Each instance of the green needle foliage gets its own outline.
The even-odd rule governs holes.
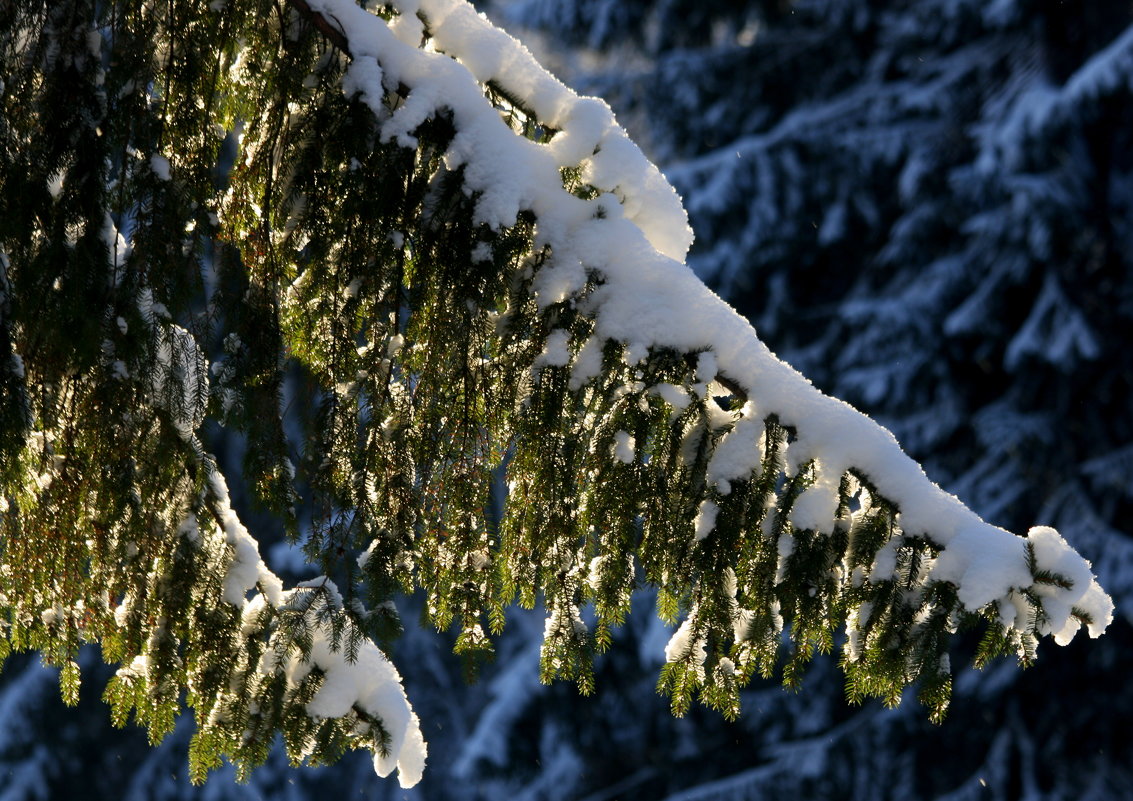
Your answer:
[[[541,675],[594,686],[593,661],[629,611],[631,592],[644,581],[656,587],[661,617],[680,625],[658,685],[681,715],[696,698],[732,717],[739,712],[739,689],[757,673],[797,686],[812,655],[842,648],[849,696],[897,702],[911,682],[934,717],[944,714],[950,690],[946,645],[958,626],[989,622],[977,660],[1006,652],[1030,656],[1045,623],[1042,591],[1020,587],[1034,616],[1019,627],[995,602],[975,611],[961,606],[954,583],[933,580],[928,569],[943,543],[899,528],[898,508],[861,470],[842,474],[830,530],[797,529],[791,509],[820,475],[814,460],[788,472],[784,454],[798,433],[770,413],[763,422],[756,469],[722,488],[708,479],[710,459],[740,420],[745,394],[724,377],[713,383],[701,352],[654,346],[642,359],[627,359],[625,341],[600,342],[598,375],[577,382],[569,363],[598,330],[587,300],[603,283],[600,273],[562,301],[542,303],[532,285],[553,258],[530,208],[505,227],[480,222],[466,171],[446,159],[459,127],[444,105],[413,129],[414,145],[381,136],[382,123],[415,97],[410,86],[387,86],[379,108],[351,88],[349,39],[327,17],[300,1],[14,0],[0,14],[0,654],[33,649],[61,671],[63,697],[77,701],[79,646],[99,642],[105,660],[122,667],[104,692],[116,724],[140,721],[156,743],[185,703],[199,726],[189,756],[195,781],[226,757],[246,771],[263,761],[278,732],[294,762],[327,763],[354,746],[389,755],[399,737],[375,711],[359,705],[325,716],[312,704],[330,674],[320,637],[349,664],[372,642],[388,643],[401,628],[392,602],[400,592],[424,592],[429,624],[456,632],[455,649],[472,666],[489,653],[511,603],[548,609]],[[243,482],[326,579],[282,594],[242,534],[207,443],[221,429],[244,439]],[[509,90],[487,81],[482,92],[517,136],[545,144],[555,133]],[[574,167],[562,169],[562,190],[586,201],[602,194]],[[1035,585],[1070,589],[1074,582],[1031,561]],[[545,358],[551,338],[565,335],[568,364]],[[707,502],[717,511],[708,537],[697,524]],[[884,549],[895,567],[879,574],[874,565]]]

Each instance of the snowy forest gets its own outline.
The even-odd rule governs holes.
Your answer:
[[[1057,645],[1045,637],[1030,668],[1008,655],[975,669],[979,637],[959,635],[948,713],[936,724],[913,690],[893,709],[875,698],[851,704],[836,655],[816,655],[796,691],[759,676],[739,692],[741,711],[736,720],[696,702],[677,718],[657,683],[675,627],[656,618],[656,590],[641,586],[626,603],[633,608],[594,663],[593,692],[584,698],[576,681],[541,682],[545,613],[509,608],[507,626],[470,682],[467,662],[452,654],[459,627],[444,635],[414,622],[428,614],[421,593],[396,599],[405,630],[388,646],[428,742],[428,768],[412,789],[376,777],[369,754],[349,754],[333,766],[293,768],[279,746],[241,784],[228,764],[194,786],[185,765],[194,723],[186,714],[156,747],[141,727],[114,728],[101,694],[114,673],[91,648],[78,658],[85,676],[76,709],[63,706],[57,670],[43,667],[37,654],[13,654],[0,674],[0,801],[67,799],[297,801],[317,795],[372,799],[583,801],[738,801],[745,799],[1088,801],[1133,798],[1132,692],[1126,679],[1133,664],[1133,354],[1133,6],[1116,0],[1075,3],[1056,0],[755,0],[712,4],[690,0],[493,0],[475,5],[575,91],[607,100],[630,136],[679,193],[695,236],[686,263],[752,323],[764,343],[826,393],[845,400],[885,425],[930,477],[993,525],[1024,533],[1032,525],[1054,526],[1089,562],[1116,609],[1105,636]],[[291,587],[311,576],[303,551],[285,541],[260,538],[262,560]],[[210,444],[225,474],[236,475],[249,457],[245,438],[217,436]],[[235,485],[230,502],[251,530],[269,516]],[[630,437],[620,430],[611,447],[619,460]],[[540,358],[553,365],[556,351],[549,341]],[[159,180],[169,164],[150,160]]]

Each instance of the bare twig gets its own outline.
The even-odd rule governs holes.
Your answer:
[[[302,15],[308,20],[336,47],[349,55],[350,53],[349,42],[337,20],[333,23],[325,17],[322,13],[312,10],[307,0],[287,0]]]

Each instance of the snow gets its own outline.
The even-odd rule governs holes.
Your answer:
[[[114,610],[114,615],[115,623],[118,627],[123,628],[127,625],[129,615],[132,604],[132,598],[126,594]]]
[[[535,365],[536,369],[541,365],[561,367],[565,366],[570,362],[569,339],[569,331],[562,329],[556,329],[548,334],[542,354],[536,360]]]
[[[705,500],[701,502],[696,518],[694,521],[694,537],[695,541],[700,541],[705,539],[715,528],[717,518],[719,511],[718,505],[714,502],[710,500]]]
[[[791,523],[797,528],[818,531],[829,531],[836,514],[838,503],[838,492],[840,481],[840,475],[835,475],[820,463],[818,469],[819,474],[814,484],[802,493],[796,500],[790,514]]]
[[[683,411],[689,406],[691,399],[685,389],[679,386],[667,383],[661,383],[651,388],[651,391],[658,395],[678,413]]]
[[[149,673],[149,658],[144,654],[139,654],[134,657],[129,665],[119,668],[116,672],[116,676],[127,680],[146,679]]]
[[[58,755],[45,744],[38,741],[34,727],[19,725],[0,725],[0,754],[8,758],[0,762],[0,768],[3,772],[3,781],[0,785],[0,801],[23,801],[30,798],[45,799],[50,797],[50,785],[48,780],[57,770]],[[56,675],[51,671],[35,668],[11,673],[0,697],[0,720],[7,722],[26,720],[37,721],[43,717],[42,700],[57,684]],[[10,759],[12,754],[19,755],[18,759]]]
[[[63,190],[65,177],[63,171],[58,171],[49,178],[47,186],[48,191],[53,200],[58,200]]]
[[[866,625],[872,612],[872,602],[864,602],[856,610],[852,610],[847,619],[846,632],[847,636],[846,649],[846,655],[852,661],[858,660],[862,651],[862,632]]]
[[[625,464],[631,464],[634,460],[636,443],[634,437],[627,432],[620,430],[615,433],[612,449],[612,454],[615,460]]]
[[[748,400],[740,411],[740,417],[735,422],[730,433],[717,445],[712,460],[708,464],[707,482],[715,487],[724,496],[732,491],[731,482],[736,479],[747,478],[758,467],[763,455],[764,420],[757,413],[755,404]]]
[[[544,639],[545,643],[556,637],[565,636],[569,638],[585,634],[586,627],[578,607],[571,604],[553,607],[544,624]]]
[[[345,717],[356,707],[377,717],[390,737],[386,754],[374,753],[374,767],[378,775],[385,778],[396,768],[401,787],[412,787],[420,781],[424,769],[426,750],[418,720],[407,699],[398,672],[375,645],[369,640],[361,641],[355,661],[348,661],[340,650],[332,649],[330,631],[324,626],[319,626],[313,632],[310,662],[324,672],[323,683],[307,706],[307,713],[314,719]]]
[[[706,350],[698,355],[697,362],[696,372],[698,380],[702,383],[707,384],[713,381],[717,377],[718,371],[718,363],[714,353],[710,350]]]
[[[1073,121],[1080,114],[1083,107],[1124,90],[1133,64],[1133,28],[1128,28],[1103,49],[1095,53],[1061,86],[1052,85],[1041,71],[1025,77],[1029,83],[1004,111],[1001,119],[995,119],[987,126],[977,166],[985,174],[1007,167],[1014,172],[1031,157],[1031,144],[1044,128]]]
[[[478,762],[484,761],[501,768],[507,764],[508,739],[532,698],[537,696],[541,688],[539,677],[539,662],[541,650],[536,631],[527,616],[518,621],[509,621],[509,626],[521,626],[523,636],[515,640],[526,643],[521,650],[497,661],[504,667],[486,689],[487,703],[477,721],[474,729],[465,740],[453,762],[452,773],[459,780],[475,779]]]
[[[209,365],[193,334],[179,325],[171,323],[168,309],[161,303],[155,300],[151,289],[145,288],[140,292],[137,304],[140,314],[150,327],[154,350],[154,368],[149,377],[150,391],[153,403],[168,412],[172,423],[184,440],[190,441],[204,420],[207,409]],[[116,364],[113,368],[115,375],[122,377],[129,376],[124,363],[120,369]],[[124,318],[118,318],[118,328],[124,334],[126,325]]]
[[[470,255],[474,263],[491,262],[493,255],[491,247],[487,242],[478,242],[473,248]]]
[[[1091,637],[1098,637],[1113,620],[1114,604],[1100,589],[1091,571],[1091,564],[1070,547],[1057,531],[1050,527],[1040,526],[1031,528],[1026,538],[1033,550],[1037,569],[1049,571],[1069,581],[1071,586],[1066,588],[1048,584],[1035,584],[1034,591],[1042,597],[1043,610],[1051,621],[1047,627],[1058,644],[1065,645],[1071,640],[1079,627],[1079,620],[1071,614],[1076,607],[1089,616],[1088,630]]]
[[[357,558],[356,563],[360,570],[364,570],[372,557],[374,552],[379,544],[379,540],[375,539],[370,544],[366,550]]]
[[[601,374],[603,363],[603,350],[601,338],[591,336],[584,344],[575,357],[571,370],[569,385],[572,390],[577,390],[594,378]]]
[[[416,146],[411,131],[442,107],[452,109],[458,133],[447,156],[450,168],[465,165],[470,189],[484,193],[477,203],[477,220],[498,227],[513,223],[520,208],[532,208],[544,222],[557,215],[541,213],[547,201],[561,208],[563,196],[575,201],[573,215],[588,215],[593,205],[562,192],[559,168],[584,155],[584,178],[602,192],[614,193],[621,201],[629,218],[639,224],[657,250],[673,258],[683,258],[693,238],[678,196],[657,169],[628,138],[605,103],[593,98],[580,98],[542,68],[524,46],[489,23],[463,0],[427,0],[392,4],[402,13],[391,30],[382,20],[347,0],[312,0],[310,8],[338,21],[349,41],[353,61],[373,59],[380,69],[361,68],[351,75],[350,93],[359,93],[381,119],[386,115],[381,84],[409,86],[410,96],[383,126],[382,140]],[[511,95],[519,97],[544,125],[560,131],[550,144],[538,144],[515,136],[485,100],[478,80],[495,82]],[[436,52],[418,49],[419,23],[411,18],[418,10],[428,19]]]
[[[774,580],[776,585],[782,584],[786,577],[786,573],[790,558],[794,551],[795,544],[793,535],[789,532],[785,532],[779,536],[777,543],[777,562],[776,575]]]
[[[869,574],[869,581],[873,583],[884,581],[895,573],[897,566],[897,549],[903,543],[897,538],[893,538],[879,549],[874,558],[874,562]],[[859,583],[854,586],[861,586]]]
[[[1025,541],[1017,537],[988,536],[984,524],[968,526],[956,532],[951,539],[951,544],[941,553],[931,571],[931,578],[940,581],[947,581],[957,585],[959,600],[967,609],[975,610],[1004,597],[1015,587],[1027,587],[1033,582],[1026,561]]]
[[[693,622],[695,615],[691,613],[673,634],[665,648],[665,661],[670,663],[690,658],[698,665],[702,665],[706,659],[706,639],[702,636],[693,639]]]
[[[357,297],[361,286],[361,278],[354,278],[342,291],[342,296],[344,300],[350,300]]]
[[[169,160],[164,156],[160,154],[153,154],[150,158],[150,165],[153,172],[160,180],[167,181],[171,180],[171,166]]]
[[[227,544],[233,548],[233,559],[224,580],[223,600],[233,605],[243,607],[248,591],[258,585],[273,607],[278,607],[283,601],[282,581],[270,571],[260,557],[257,541],[247,530],[230,504],[228,488],[223,475],[217,470],[212,470],[209,476],[210,490],[216,501],[219,522]]]
[[[376,60],[371,57],[357,57],[351,61],[342,82],[342,88],[345,95],[352,98],[356,95],[360,95],[363,102],[373,108],[377,108],[382,103],[382,71]],[[379,93],[374,95],[375,90]]]
[[[1084,314],[1066,296],[1053,272],[1047,274],[1040,294],[1026,321],[1009,344],[1005,356],[1005,364],[1012,370],[1027,356],[1039,357],[1052,364],[1064,366],[1082,360],[1094,360],[1101,354],[1101,347]]]

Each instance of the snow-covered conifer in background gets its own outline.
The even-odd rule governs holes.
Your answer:
[[[1129,407],[1132,305],[1129,261],[1130,135],[1130,9],[1121,2],[1067,4],[941,0],[888,4],[838,0],[707,5],[683,0],[567,3],[511,0],[488,9],[580,89],[604,96],[681,193],[698,236],[687,262],[750,317],[773,348],[822,387],[881,418],[933,476],[998,525],[1027,527],[1039,512],[1087,555],[1124,616],[1095,648],[1046,649],[1035,670],[956,670],[957,699],[942,730],[926,727],[909,710],[844,709],[830,665],[820,663],[804,694],[781,698],[773,687],[755,685],[743,694],[744,706],[764,713],[733,728],[699,717],[680,733],[698,745],[678,765],[642,779],[635,797],[715,798],[755,791],[762,798],[839,798],[850,784],[861,798],[1018,797],[1020,786],[1035,798],[1108,798],[1130,782],[1130,751],[1112,746],[1133,703],[1119,666],[1130,641],[1133,545],[1127,533],[1131,496]],[[762,763],[722,765],[714,758],[738,738]],[[612,784],[629,746],[603,768],[588,759],[594,788]],[[635,727],[642,739],[669,723],[654,715]],[[532,709],[561,720],[547,693]],[[642,632],[631,631],[623,649],[635,649]],[[635,682],[650,683],[645,666]]]
[[[705,288],[683,261],[692,237],[676,194],[597,100],[575,96],[463,0],[405,0],[367,10],[347,0],[187,3],[20,2],[3,21],[3,190],[0,194],[0,460],[0,590],[8,621],[1,648],[39,651],[62,671],[64,697],[77,699],[79,644],[96,641],[118,669],[105,694],[119,723],[134,714],[157,740],[173,729],[183,691],[197,721],[189,758],[196,779],[226,756],[244,771],[264,761],[278,731],[293,762],[329,762],[350,747],[371,747],[377,771],[413,785],[423,770],[425,745],[397,673],[378,647],[401,627],[391,601],[399,590],[423,589],[432,625],[459,630],[455,648],[472,662],[490,649],[510,603],[547,606],[540,672],[593,687],[593,658],[624,618],[641,577],[658,588],[660,616],[680,624],[668,645],[660,682],[679,714],[697,697],[733,717],[745,682],[776,671],[787,631],[784,680],[793,685],[813,653],[841,646],[850,695],[896,702],[910,683],[939,718],[951,693],[947,643],[959,626],[981,622],[987,631],[976,660],[1012,651],[1028,662],[1042,634],[1066,643],[1081,625],[1100,635],[1113,611],[1085,561],[1047,526],[1020,538],[986,523],[932,483],[882,427],[816,389],[769,352],[742,318]],[[317,577],[286,591],[236,513],[208,438],[218,424],[245,438],[244,482],[304,550]],[[502,462],[508,487],[501,515],[493,514]]]

